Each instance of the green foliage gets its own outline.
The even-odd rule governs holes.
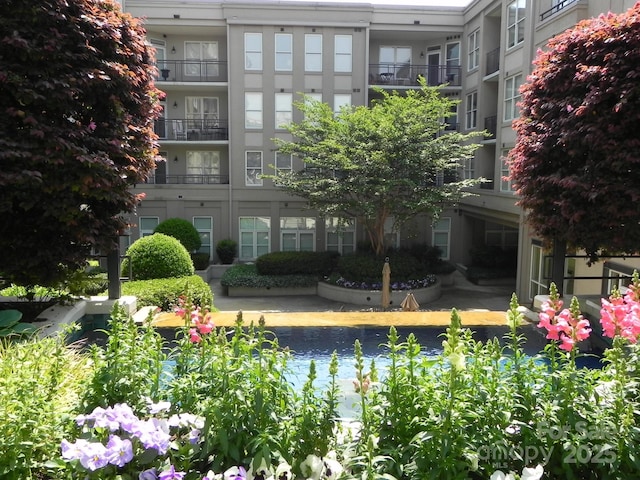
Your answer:
[[[386,257],[380,257],[370,253],[353,253],[355,254],[345,255],[339,258],[337,269],[341,276],[349,280],[366,282],[367,283],[376,283],[381,281],[382,271]],[[391,269],[391,282],[422,278],[426,277],[430,272],[426,270],[418,259],[409,253],[402,251],[390,252],[388,256]]]
[[[209,254],[205,253],[191,253],[191,257],[194,264],[195,270],[205,270],[209,266],[210,262]]]
[[[299,123],[288,124],[287,128],[295,140],[273,139],[280,152],[291,154],[304,162],[305,168],[301,170],[276,171],[275,176],[263,175],[291,194],[304,199],[323,217],[336,217],[356,221],[366,229],[375,253],[380,255],[385,251],[384,226],[387,219],[393,216],[396,229],[418,214],[437,215],[448,204],[468,194],[465,188],[476,184],[482,180],[459,180],[456,173],[465,158],[471,158],[480,144],[468,141],[480,137],[482,133],[463,134],[453,131],[445,131],[445,122],[457,102],[441,95],[439,88],[429,87],[423,81],[421,90],[405,90],[402,95],[378,89],[379,98],[369,106],[344,108],[336,115],[330,105],[307,98],[295,104],[305,118]],[[441,185],[435,180],[438,174],[445,174],[446,181]]]
[[[108,326],[108,342],[104,349],[94,345],[91,346],[91,356],[94,366],[93,375],[82,403],[85,411],[90,411],[97,407],[106,407],[120,403],[127,403],[137,413],[147,413],[147,398],[157,401],[160,397],[161,382],[166,355],[163,351],[163,339],[149,324],[137,325],[121,306],[115,305]]]
[[[130,263],[133,280],[144,280],[160,278],[181,277],[193,275],[195,269],[189,253],[177,239],[160,233],[138,239],[129,247],[126,253],[129,258],[125,258],[122,263],[122,272],[128,272]]]
[[[281,288],[312,287],[317,285],[318,279],[317,275],[259,275],[255,264],[242,264],[235,265],[226,270],[220,281],[221,285],[225,287],[240,287],[263,288]]]
[[[237,255],[237,242],[232,239],[223,239],[218,242],[216,246],[216,253],[221,263],[226,265],[231,264]]]
[[[57,470],[49,470],[47,462],[59,457],[60,443],[71,427],[69,420],[79,413],[79,400],[84,394],[91,371],[90,361],[79,350],[65,347],[65,338],[61,337],[38,339],[34,338],[21,342],[11,342],[0,338],[0,424],[0,477],[7,480],[18,480],[42,478],[64,478]]]
[[[122,295],[136,296],[138,308],[145,306],[156,306],[160,308],[164,311],[170,310],[173,306],[178,304],[181,297],[185,296],[187,301],[194,305],[203,307],[211,307],[213,304],[213,295],[210,286],[198,275],[193,275],[188,277],[145,280],[128,282],[122,283]]]
[[[329,273],[335,269],[340,254],[337,252],[311,252],[298,251],[294,252],[275,252],[262,255],[256,260],[256,268],[260,275],[293,275],[298,274],[322,276]]]
[[[34,333],[36,331],[36,327],[32,324],[21,322],[22,314],[20,311],[12,309],[8,309],[6,310],[0,310],[0,338],[5,337],[11,337]]]
[[[640,228],[637,186],[640,182],[639,158],[635,132],[640,118],[640,85],[637,80],[637,66],[640,61],[640,3],[619,15],[609,14],[586,20],[551,39],[535,60],[535,68],[522,88],[519,119],[513,124],[518,136],[516,144],[509,154],[510,175],[520,197],[519,203],[527,213],[527,221],[548,247],[555,241],[566,243],[570,248],[583,249],[593,260],[603,253],[637,253]]]
[[[159,114],[159,91],[154,86],[154,57],[141,22],[122,12],[116,3],[88,0],[33,2],[7,0],[0,3],[0,31],[12,33],[0,38],[0,83],[3,94],[0,99],[0,188],[3,192],[0,209],[3,220],[0,224],[0,273],[11,282],[22,285],[57,285],[70,273],[83,267],[92,247],[108,253],[116,243],[118,234],[127,227],[123,214],[132,211],[140,200],[131,187],[144,182],[155,166],[154,121]]]
[[[201,239],[199,233],[192,223],[184,219],[178,218],[170,218],[159,223],[154,230],[154,233],[161,233],[177,239],[185,247],[188,252],[192,253],[198,250],[201,245]]]

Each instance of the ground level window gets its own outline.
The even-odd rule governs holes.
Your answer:
[[[212,256],[212,250],[213,222],[212,217],[193,217],[193,224],[199,234],[201,241],[201,246],[197,253],[206,253],[211,260]]]
[[[531,249],[531,266],[529,286],[529,300],[533,300],[538,295],[548,294],[548,281],[551,271],[551,258],[545,255],[541,245],[536,244],[532,244]]]
[[[336,251],[343,255],[349,254],[355,252],[356,243],[355,220],[343,220],[336,217],[333,217],[325,219],[326,245],[326,251]]]
[[[139,222],[139,234],[140,238],[151,235],[153,234],[155,229],[159,223],[159,217],[140,217]]]
[[[280,219],[281,251],[315,251],[315,247],[316,219],[312,217],[283,217]]]
[[[441,258],[444,260],[449,260],[450,256],[450,242],[451,220],[450,218],[441,218],[433,225],[432,234],[432,244],[440,249],[441,253]]]
[[[240,217],[239,222],[239,259],[244,261],[253,260],[264,254],[269,253],[270,249],[270,218],[266,217]]]

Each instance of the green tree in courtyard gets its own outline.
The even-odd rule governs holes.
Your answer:
[[[517,135],[516,147],[509,154],[510,175],[527,215],[527,221],[548,247],[553,244],[558,259],[562,260],[567,247],[584,250],[592,261],[606,254],[621,253],[630,254],[640,251],[640,140],[638,126],[640,122],[640,3],[620,15],[609,14],[585,21],[550,40],[545,51],[538,53],[533,72],[522,89],[521,116],[514,124]],[[556,285],[562,285],[562,262],[558,260],[559,271],[554,278]]]
[[[83,266],[92,246],[104,252],[111,250],[126,225],[122,215],[133,210],[140,199],[131,192],[131,187],[144,181],[155,165],[156,150],[153,123],[159,112],[158,99],[160,93],[154,86],[153,50],[145,41],[145,33],[139,21],[121,12],[119,5],[111,0],[4,0],[0,5],[0,175],[0,277],[22,285],[52,285],[64,278],[67,272]]]
[[[293,155],[304,162],[304,168],[296,171],[277,170],[271,177],[276,184],[291,194],[307,200],[309,207],[317,210],[320,216],[357,220],[366,230],[373,250],[378,254],[384,253],[384,227],[387,219],[393,217],[395,229],[419,214],[426,214],[436,218],[445,207],[457,201],[466,194],[465,188],[475,185],[480,180],[459,180],[458,173],[462,161],[472,157],[479,144],[470,141],[481,136],[481,132],[462,134],[453,130],[446,130],[446,121],[456,103],[440,94],[440,89],[426,86],[423,81],[421,90],[409,90],[403,95],[379,90],[380,99],[372,101],[371,106],[345,107],[335,114],[328,104],[306,99],[295,106],[304,113],[304,120],[286,126],[294,140],[273,139],[280,152]]]

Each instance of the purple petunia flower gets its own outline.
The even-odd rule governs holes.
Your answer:
[[[176,471],[174,466],[172,464],[169,469],[165,471],[161,472],[158,478],[160,480],[181,480],[184,478],[185,474],[184,472],[180,472]]]
[[[94,471],[107,465],[108,461],[106,454],[106,447],[100,443],[96,443],[88,442],[82,450],[79,459],[82,466],[90,471]]]
[[[106,455],[109,463],[118,467],[122,467],[128,463],[133,459],[133,450],[131,441],[128,439],[122,439],[116,435],[111,435],[107,444],[107,450]]]

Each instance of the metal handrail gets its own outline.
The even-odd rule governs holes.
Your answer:
[[[542,21],[568,6],[569,4],[573,3],[578,0],[563,0],[558,3],[547,10],[540,15],[540,20]]]
[[[156,66],[158,70],[156,77],[156,82],[228,82],[227,61],[199,60],[159,60]]]
[[[450,86],[461,86],[461,66],[435,65],[416,65],[408,63],[379,63],[369,65],[369,84],[379,86],[393,85],[396,86],[419,86],[419,80],[425,78],[427,85],[434,86],[446,84]]]
[[[182,184],[197,185],[229,185],[229,175],[188,174],[176,175],[164,175],[156,173],[147,180],[146,184],[177,184],[184,185]]]
[[[186,118],[159,118],[154,123],[154,130],[158,137],[162,140],[195,141],[224,141],[229,139],[228,130],[228,120],[210,116],[212,117],[202,119]]]

